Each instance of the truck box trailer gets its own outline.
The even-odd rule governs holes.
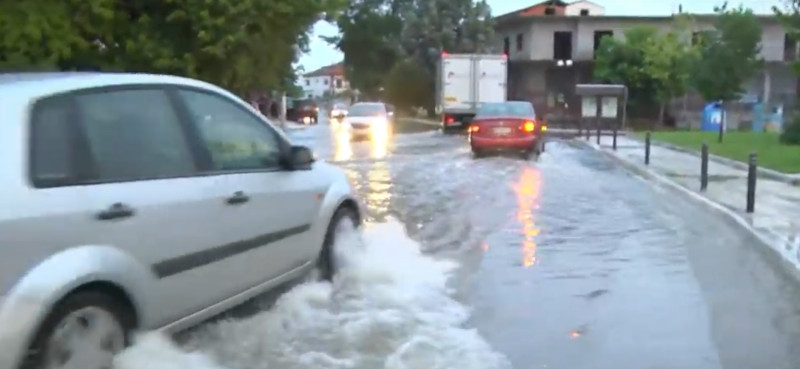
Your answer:
[[[486,54],[451,54],[443,53],[440,62],[437,74],[437,109],[441,116],[442,127],[445,132],[461,130],[467,127],[482,103],[503,102],[507,100],[507,71],[508,67],[506,55]]]

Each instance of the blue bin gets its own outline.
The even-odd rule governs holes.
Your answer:
[[[723,117],[721,105],[718,101],[713,103],[710,103],[705,106],[703,112],[703,117],[701,127],[701,131],[718,131],[720,124],[723,124]]]

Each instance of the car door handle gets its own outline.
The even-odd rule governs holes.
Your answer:
[[[250,198],[245,194],[241,191],[236,191],[233,195],[228,198],[227,198],[226,202],[231,205],[237,205],[242,204],[248,202]]]
[[[134,209],[127,205],[122,203],[115,203],[105,210],[101,211],[97,213],[96,218],[103,221],[132,217],[135,215]]]

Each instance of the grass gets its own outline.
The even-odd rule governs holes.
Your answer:
[[[784,145],[779,142],[777,133],[739,132],[726,132],[721,144],[717,143],[717,132],[684,131],[674,131],[670,132],[652,132],[652,139],[682,147],[699,151],[704,141],[708,143],[710,153],[716,155],[744,162],[748,161],[748,155],[752,152],[758,153],[758,162],[760,166],[786,173],[800,173],[800,146],[794,146]],[[642,132],[640,137],[645,137]]]

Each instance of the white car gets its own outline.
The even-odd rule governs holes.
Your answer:
[[[345,120],[345,126],[349,129],[352,136],[358,138],[362,137],[367,138],[382,138],[386,136],[391,129],[392,113],[386,104],[378,102],[363,102],[351,105],[348,111]]]
[[[0,74],[0,111],[4,112],[0,133],[0,310],[0,369],[57,368],[95,369],[110,368],[113,355],[129,344],[132,331],[157,329],[171,332],[187,328],[290,280],[302,277],[316,267],[325,278],[331,278],[336,268],[333,239],[349,223],[360,224],[361,209],[342,171],[316,159],[308,148],[292,145],[289,139],[248,104],[227,91],[204,82],[171,76],[86,73]]]

